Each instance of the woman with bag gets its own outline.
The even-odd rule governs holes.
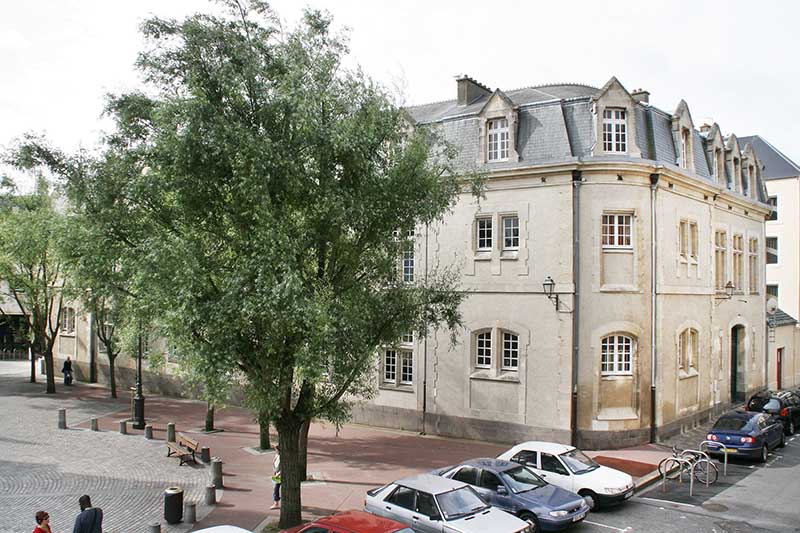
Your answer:
[[[273,503],[270,509],[278,509],[280,505],[281,468],[280,463],[280,448],[276,444],[275,449],[275,457],[273,463],[273,473],[272,477],[273,487]]]

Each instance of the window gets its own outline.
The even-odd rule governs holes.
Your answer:
[[[486,489],[496,492],[499,485],[500,486],[504,486],[500,480],[494,473],[487,470],[482,470],[481,480],[479,486]]]
[[[679,250],[681,257],[685,259],[691,259],[697,262],[698,254],[698,227],[695,221],[681,220],[679,227],[679,240],[680,238]]]
[[[519,218],[516,216],[506,216],[502,218],[503,234],[503,250],[515,250],[519,248]]]
[[[452,479],[466,483],[472,485],[478,485],[478,480],[479,470],[473,467],[467,466],[462,468],[454,475],[453,475]]]
[[[384,382],[391,383],[395,383],[396,379],[396,369],[397,355],[396,351],[391,349],[386,349],[384,356]]]
[[[516,454],[511,460],[518,463],[525,465],[529,465],[535,468],[538,468],[536,453],[538,453],[534,451],[524,450]]]
[[[518,336],[511,333],[503,332],[503,348],[502,369],[515,371],[518,370],[519,364],[519,343]]]
[[[689,162],[690,142],[690,134],[689,130],[685,128],[681,130],[681,167],[685,169],[689,169],[688,160]]]
[[[720,163],[722,156],[722,151],[719,149],[715,149],[712,163],[713,171],[713,175],[716,180],[719,181],[721,180],[721,170],[723,167]]]
[[[733,269],[734,287],[736,291],[743,291],[743,239],[742,235],[733,235]]]
[[[476,367],[481,368],[491,368],[492,359],[491,350],[491,332],[484,332],[478,334],[476,338]]]
[[[415,506],[415,490],[403,486],[399,486],[386,500],[388,502],[403,508],[408,509],[413,511]]]
[[[715,289],[724,292],[727,281],[727,232],[719,230],[715,232]]]
[[[768,204],[771,206],[772,210],[769,216],[768,221],[774,221],[778,220],[778,200],[777,196],[770,196],[768,199]]]
[[[75,333],[75,309],[72,307],[66,307],[61,309],[60,325],[61,333],[71,335]]]
[[[613,153],[627,153],[626,111],[622,109],[606,109],[603,113],[603,151]]]
[[[678,369],[685,373],[696,368],[696,356],[698,352],[698,333],[696,329],[688,328],[679,335],[677,354],[678,358]]]
[[[628,375],[632,374],[632,350],[633,342],[632,338],[624,335],[612,335],[602,339],[601,348],[601,371],[602,375]]]
[[[412,249],[403,251],[402,267],[403,271],[403,281],[407,283],[412,283],[414,280],[414,251],[412,247]]]
[[[487,151],[488,161],[504,161],[509,159],[509,135],[508,120],[504,118],[488,121]]]
[[[400,383],[404,385],[409,385],[413,384],[413,353],[409,351],[401,351],[400,354],[401,370]]]
[[[413,344],[414,340],[413,332],[409,333],[402,334],[401,341],[404,344]]]
[[[748,246],[749,285],[749,292],[752,294],[756,294],[760,291],[758,285],[759,281],[758,270],[759,272],[758,253],[758,238],[750,238]]]
[[[766,248],[767,264],[778,264],[778,237],[766,237]]]
[[[417,496],[416,511],[430,518],[439,517],[439,513],[432,494],[424,492],[418,491]]]
[[[409,332],[402,335],[400,341],[397,345],[388,348],[384,350],[383,371],[383,383],[388,385],[401,386],[413,385],[414,369],[413,346],[413,333]]]
[[[477,228],[477,251],[486,251],[491,250],[492,246],[493,233],[492,230],[492,219],[487,217],[477,218],[476,230]]]
[[[767,295],[773,297],[777,299],[779,295],[779,287],[776,283],[772,285],[767,285],[766,287]]]
[[[732,180],[735,184],[737,180],[741,181],[740,162],[738,158],[734,158],[733,161],[733,176]]]
[[[567,470],[556,456],[541,452],[541,469],[550,472],[562,475],[569,475]]]
[[[632,214],[604,214],[602,217],[602,242],[604,248],[609,248],[628,249],[632,248],[631,229]]]

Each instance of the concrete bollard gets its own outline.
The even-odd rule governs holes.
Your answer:
[[[124,420],[119,422],[119,433],[124,435],[127,434],[127,421],[124,421]]]
[[[201,447],[201,451],[200,458],[201,461],[207,464],[211,461],[210,448],[205,446]]]
[[[97,418],[91,418],[90,423],[90,430],[93,431],[98,431],[98,422]]]
[[[196,504],[193,502],[186,502],[185,506],[184,517],[184,523],[191,524],[196,523]]]
[[[175,430],[175,424],[171,422],[167,424],[167,439],[166,437],[167,442],[174,442],[176,441]]]
[[[212,474],[212,482],[217,489],[223,489],[223,481],[222,462],[220,458],[215,457],[211,460]]]
[[[216,487],[212,484],[206,487],[205,494],[204,505],[216,505]]]
[[[66,409],[64,408],[59,408],[58,413],[58,428],[61,429],[67,429],[66,414]]]
[[[148,533],[161,533],[161,527],[160,523],[153,523],[155,524],[150,524],[148,528]]]
[[[153,438],[153,429],[152,425],[148,424],[149,425],[145,425],[144,432],[145,439],[152,440]]]

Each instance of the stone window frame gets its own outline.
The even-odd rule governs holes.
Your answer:
[[[510,148],[509,150],[510,140],[509,120],[505,117],[499,117],[486,120],[486,143],[487,141],[486,151],[487,163],[505,162],[509,160]]]
[[[495,241],[494,236],[494,216],[491,214],[483,214],[475,216],[474,229],[474,249],[476,254],[489,253],[493,250]],[[487,228],[481,228],[481,223],[489,222],[488,230],[489,236],[481,236],[481,232]],[[488,245],[481,246],[482,241],[485,245],[488,240]]]
[[[500,216],[500,223],[502,234],[501,250],[514,252],[519,250],[520,246],[521,233],[520,218],[517,213],[502,213]],[[508,240],[506,222],[508,220],[516,220],[515,230],[516,228],[516,237],[513,236],[513,232],[514,226],[511,227],[512,231],[512,244],[507,246],[507,238]],[[514,237],[516,240],[516,244],[513,244]]]
[[[514,325],[503,322],[472,330],[470,346],[470,378],[485,379],[495,379],[509,381],[519,381],[519,377],[524,367],[524,361],[526,350],[525,339],[526,335],[522,330],[514,329]],[[510,366],[504,365],[505,353],[505,339],[506,335],[516,336],[517,349],[516,366]],[[479,336],[488,335],[489,341],[489,364],[478,365]]]
[[[638,343],[636,337],[630,333],[626,332],[612,332],[603,336],[600,340],[600,373],[602,378],[627,377],[632,377],[634,373],[636,357],[638,350]],[[620,352],[616,349],[619,338],[630,340],[630,351],[628,360],[622,359],[620,355],[624,356],[624,352]],[[611,361],[604,361],[604,345],[607,339],[614,338],[614,346],[615,350],[611,353],[612,357]],[[610,364],[610,369],[603,369],[604,364]],[[629,368],[625,371],[624,366],[627,364]],[[622,366],[622,371],[618,368]]]
[[[733,233],[731,240],[732,277],[735,293],[740,294],[744,293],[744,283],[745,279],[744,274],[745,265],[744,258],[746,252],[744,235],[741,233]]]
[[[601,136],[603,153],[614,154],[627,154],[629,134],[628,119],[630,112],[625,107],[605,107],[603,111],[601,124],[602,126]],[[618,116],[621,112],[622,116]]]
[[[729,280],[728,277],[728,229],[717,227],[714,232],[714,240],[712,244],[714,260],[714,272],[715,290],[719,293],[725,292],[725,286]],[[720,234],[724,243],[720,244]]]
[[[747,252],[748,260],[748,266],[749,294],[759,294],[759,263],[758,259],[759,255],[759,237],[750,235],[748,238]]]
[[[697,368],[698,359],[700,352],[700,336],[699,329],[696,324],[691,324],[680,328],[676,336],[676,367],[679,378],[685,378],[699,375]]]
[[[520,158],[517,149],[517,139],[519,119],[519,111],[517,106],[497,89],[490,97],[478,116],[479,137],[478,164],[492,165],[501,163],[518,162]],[[506,119],[508,130],[508,157],[504,159],[489,160],[488,148],[489,142],[489,128],[490,122],[498,119]],[[502,102],[501,106],[496,106],[497,99]]]
[[[76,310],[73,306],[66,306],[61,308],[60,315],[59,334],[65,336],[75,336],[76,328],[76,319],[77,315]]]
[[[635,236],[634,232],[635,228],[635,211],[631,210],[603,210],[601,217],[601,246],[604,251],[621,251],[632,252],[634,249]],[[619,244],[619,238],[626,236],[620,232],[620,228],[625,226],[625,224],[620,224],[620,217],[627,217],[627,224],[628,230],[627,237],[628,243]],[[606,243],[606,236],[618,242],[610,243]],[[606,221],[606,217],[613,217],[613,223],[609,224]],[[613,232],[606,232],[607,228],[613,228]]]
[[[699,265],[699,230],[697,221],[689,218],[682,218],[679,220],[678,233],[678,255],[679,259],[682,263],[695,265]]]
[[[414,387],[414,380],[416,373],[416,363],[413,332],[410,334],[404,334],[397,343],[383,346],[380,362],[379,389],[397,390],[411,392]],[[410,360],[410,365],[412,380],[408,381],[403,380],[403,368],[404,360]],[[387,372],[389,353],[393,353],[393,377],[387,378]]]

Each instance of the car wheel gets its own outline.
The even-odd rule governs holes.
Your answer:
[[[582,496],[588,507],[590,511],[595,510],[597,505],[597,497],[595,493],[589,490],[584,490],[579,492],[579,495]]]
[[[537,518],[533,513],[527,512],[523,512],[519,514],[519,518],[528,522],[531,526],[531,533],[541,533],[541,528],[538,522]]]
[[[778,443],[778,448],[782,448],[785,447],[786,444],[785,439],[785,434],[782,433],[781,436],[779,444]]]
[[[795,424],[794,420],[789,420],[788,424],[786,428],[786,435],[790,436],[794,434],[796,430]]]
[[[759,458],[759,462],[764,464],[767,460],[768,456],[768,446],[765,444],[762,449]]]

